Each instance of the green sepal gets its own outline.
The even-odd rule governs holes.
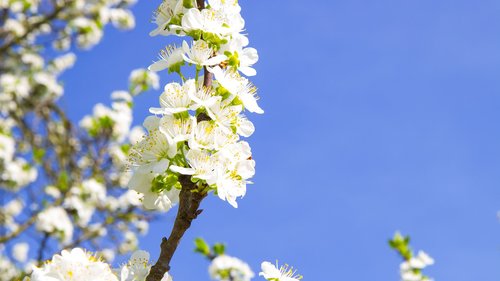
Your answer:
[[[192,0],[183,0],[183,7],[188,9],[193,8],[194,8],[194,6]]]
[[[151,191],[159,193],[160,192],[165,190],[170,191],[178,182],[178,177],[175,173],[170,173],[166,175],[159,175],[152,180],[152,182]]]

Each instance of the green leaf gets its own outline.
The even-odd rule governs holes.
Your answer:
[[[212,248],[215,254],[218,255],[223,255],[225,252],[225,248],[227,247],[223,244],[221,243],[217,243],[215,244],[214,244]]]
[[[69,177],[66,171],[63,170],[59,175],[57,182],[57,186],[60,190],[64,191],[68,189],[69,185],[68,184]]]
[[[46,151],[44,149],[40,148],[37,148],[33,149],[33,157],[35,162],[37,163],[41,163],[43,159],[44,155],[45,157]]]
[[[196,252],[200,253],[206,256],[209,256],[210,254],[210,248],[203,238],[196,238],[194,242],[195,242],[195,252]]]

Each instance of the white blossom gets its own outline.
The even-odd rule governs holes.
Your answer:
[[[216,34],[221,35],[226,35],[229,30],[227,26],[224,26],[223,15],[215,10],[210,9],[206,9],[200,10],[196,8],[192,8],[187,11],[182,19],[182,28],[187,32],[195,30],[200,30],[204,32]]]
[[[121,28],[122,29],[131,29],[135,27],[135,20],[133,15],[129,10],[121,9],[110,9],[109,14],[110,12],[110,19],[113,24],[117,27]]]
[[[154,114],[165,114],[170,115],[182,112],[188,110],[191,104],[191,100],[190,97],[196,92],[196,88],[195,81],[192,79],[185,81],[182,86],[178,83],[170,83],[165,86],[164,91],[160,97],[160,102],[161,108],[151,108],[150,112]]]
[[[79,248],[75,248],[70,251],[63,250],[60,255],[55,255],[49,263],[45,263],[41,268],[34,268],[33,272],[31,276],[31,281],[86,281],[90,280],[97,281],[118,281],[118,279],[113,273],[109,265],[99,259]]]
[[[157,9],[154,14],[153,21],[157,26],[154,30],[150,32],[150,36],[162,35],[166,35],[175,34],[176,29],[173,30],[167,26],[173,17],[179,14],[184,11],[183,5],[183,1],[175,0],[163,0],[159,7]]]
[[[184,59],[183,57],[184,53],[184,49],[181,47],[177,47],[174,45],[170,45],[160,52],[159,56],[159,60],[154,63],[148,67],[149,70],[157,72],[162,70],[167,69],[171,72],[176,71],[180,71],[180,66],[184,65]]]
[[[27,243],[23,242],[22,242],[14,245],[13,249],[12,254],[15,260],[22,263],[26,262],[28,257],[29,246]]]
[[[134,252],[128,262],[119,269],[117,271],[120,277],[120,281],[144,281],[149,273],[151,268],[151,264],[149,262],[150,254],[145,251],[141,250]],[[167,271],[161,280],[162,281],[172,281],[172,278]]]
[[[51,206],[46,209],[38,215],[38,218],[36,222],[36,226],[37,230],[47,233],[51,233],[57,236],[63,243],[67,243],[72,240],[73,234],[73,225],[68,215],[65,210],[61,207],[57,207]]]
[[[217,65],[227,59],[226,55],[220,54],[212,57],[213,52],[214,52],[212,48],[208,45],[208,43],[202,40],[198,40],[193,42],[190,48],[186,41],[183,41],[183,48],[184,54],[181,54],[186,62],[200,66],[212,66]]]
[[[274,265],[271,263],[266,261],[261,264],[261,271],[259,275],[270,281],[298,281],[302,279],[302,276],[298,275],[295,270],[287,265],[281,266],[278,270],[278,265]]]
[[[434,261],[429,255],[422,251],[419,251],[418,254],[407,261],[404,261],[400,266],[400,271],[401,281],[432,281],[428,277],[423,275],[421,271],[427,267],[434,264]]]
[[[258,106],[257,101],[256,92],[257,90],[255,86],[247,79],[230,70],[224,71],[218,67],[214,67],[216,68],[211,69],[218,82],[223,87],[231,93],[233,97],[238,97],[241,101],[246,109],[252,112],[260,114],[265,112]]]
[[[213,280],[226,281],[250,281],[254,276],[254,274],[250,268],[248,264],[237,258],[225,255],[220,255],[213,259],[209,267],[209,272],[210,276]]]
[[[155,72],[149,71],[145,69],[136,69],[131,72],[129,77],[130,89],[131,95],[135,96],[151,88],[158,89],[159,87],[159,76]]]

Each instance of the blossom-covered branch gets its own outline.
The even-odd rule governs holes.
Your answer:
[[[130,163],[133,175],[129,183],[130,188],[143,194],[143,201],[146,208],[168,210],[179,201],[179,207],[174,225],[168,238],[163,238],[159,260],[152,268],[147,281],[158,280],[170,269],[170,261],[183,235],[200,212],[198,208],[202,200],[208,193],[213,192],[220,198],[237,207],[236,199],[245,195],[247,184],[255,172],[255,162],[251,156],[250,146],[240,137],[249,137],[254,131],[254,125],[242,114],[245,110],[249,112],[264,113],[257,103],[256,88],[241,73],[248,76],[257,74],[252,67],[258,60],[257,50],[248,47],[248,39],[243,33],[244,21],[240,13],[241,9],[237,1],[184,1],[164,0],[154,14],[154,21],[157,25],[150,35],[191,37],[192,42],[183,41],[182,46],[170,45],[160,52],[160,59],[149,67],[153,71],[167,70],[179,75],[180,82],[173,82],[166,85],[160,97],[160,107],[154,107],[150,110],[154,115],[147,118],[144,123],[149,134],[140,143],[133,147],[130,153]],[[193,66],[194,78],[187,78],[186,66]]]

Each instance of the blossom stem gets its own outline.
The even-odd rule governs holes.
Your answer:
[[[200,68],[199,70],[197,66],[196,68],[195,73],[195,82],[197,87],[199,82],[198,79],[199,81],[199,76]]]
[[[187,80],[183,74],[181,73],[183,72],[178,71],[180,72],[177,72],[184,83],[186,80]]]

